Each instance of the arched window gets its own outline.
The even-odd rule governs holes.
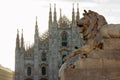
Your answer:
[[[31,67],[28,67],[27,70],[27,75],[30,76],[31,76]]]
[[[67,55],[62,55],[62,65],[64,63],[64,59],[66,56]]]
[[[46,75],[46,68],[44,67],[42,67],[42,75]]]
[[[65,32],[62,32],[61,36],[62,40],[62,46],[65,46],[66,47],[68,43],[67,42],[68,35],[67,32],[63,31]]]
[[[46,53],[44,51],[42,54],[42,61],[46,61]]]
[[[48,80],[46,78],[42,78],[39,80]]]
[[[28,79],[24,79],[27,80],[34,80],[30,78],[26,78]]]

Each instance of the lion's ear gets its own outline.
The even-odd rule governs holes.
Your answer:
[[[84,9],[84,13],[87,13],[86,9],[85,11]]]
[[[88,13],[85,9],[83,15],[83,16],[88,15]]]

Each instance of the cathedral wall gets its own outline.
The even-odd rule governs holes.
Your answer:
[[[42,41],[39,40],[41,40],[39,34],[37,20],[36,18],[35,30],[34,41],[35,39],[34,47],[30,48],[31,49],[27,51],[28,54],[23,58],[21,58],[21,64],[24,64],[24,70],[23,67],[18,66],[20,64],[17,64],[17,65],[16,71],[21,68],[22,71],[23,69],[25,74],[22,76],[25,76],[24,80],[25,79],[32,79],[37,80],[42,78],[43,79],[45,78],[49,80],[58,80],[58,72],[60,67],[64,62],[63,63],[63,58],[69,54],[69,53],[75,49],[75,46],[81,46],[78,40],[80,41],[80,38],[77,36],[76,38],[76,33],[77,35],[80,34],[75,32],[77,32],[75,28],[77,28],[72,25],[72,22],[76,22],[75,21],[75,19],[71,19],[74,20],[74,21],[69,21],[69,19],[65,16],[63,16],[63,18],[61,14],[61,23],[60,24],[58,20],[57,22],[56,8],[54,4],[54,15],[52,18],[52,13],[51,8],[50,6],[49,21],[49,29],[48,31],[49,33],[46,39]],[[67,41],[62,41],[62,37],[65,35],[61,35],[62,33],[63,32],[67,33]],[[46,61],[42,60],[42,53],[45,52],[46,54]],[[28,67],[31,67],[31,75],[29,76],[27,75],[28,69]],[[72,15],[74,15],[74,11],[73,10]],[[75,18],[75,16],[71,17],[74,18]],[[73,26],[74,28],[74,29],[72,28]],[[17,71],[20,72],[20,71],[21,70]],[[45,71],[46,73],[46,74],[44,73]],[[23,80],[22,78],[21,80]],[[53,19],[55,20],[52,20]],[[17,59],[16,60],[17,62]],[[19,60],[18,61],[19,63]]]

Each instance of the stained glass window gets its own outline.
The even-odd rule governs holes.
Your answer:
[[[42,67],[42,75],[46,75],[46,68],[44,67]]]
[[[68,36],[67,32],[63,31],[65,32],[62,32],[61,38],[62,36],[62,46],[67,46],[68,42],[67,41]]]
[[[27,75],[30,76],[31,74],[31,67],[28,67],[27,70]]]

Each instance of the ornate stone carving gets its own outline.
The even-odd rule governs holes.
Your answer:
[[[82,17],[78,22],[77,20],[77,24],[80,29],[79,31],[83,34],[83,37],[86,42],[84,46],[76,50],[67,57],[64,59],[67,60],[69,58],[79,54],[83,55],[81,56],[83,57],[87,57],[87,54],[91,52],[93,50],[97,48],[102,48],[103,37],[104,38],[120,38],[120,24],[107,24],[107,22],[105,18],[103,18],[105,17],[101,15],[96,12],[89,10],[88,13],[85,9],[84,11],[83,15],[83,19]]]

